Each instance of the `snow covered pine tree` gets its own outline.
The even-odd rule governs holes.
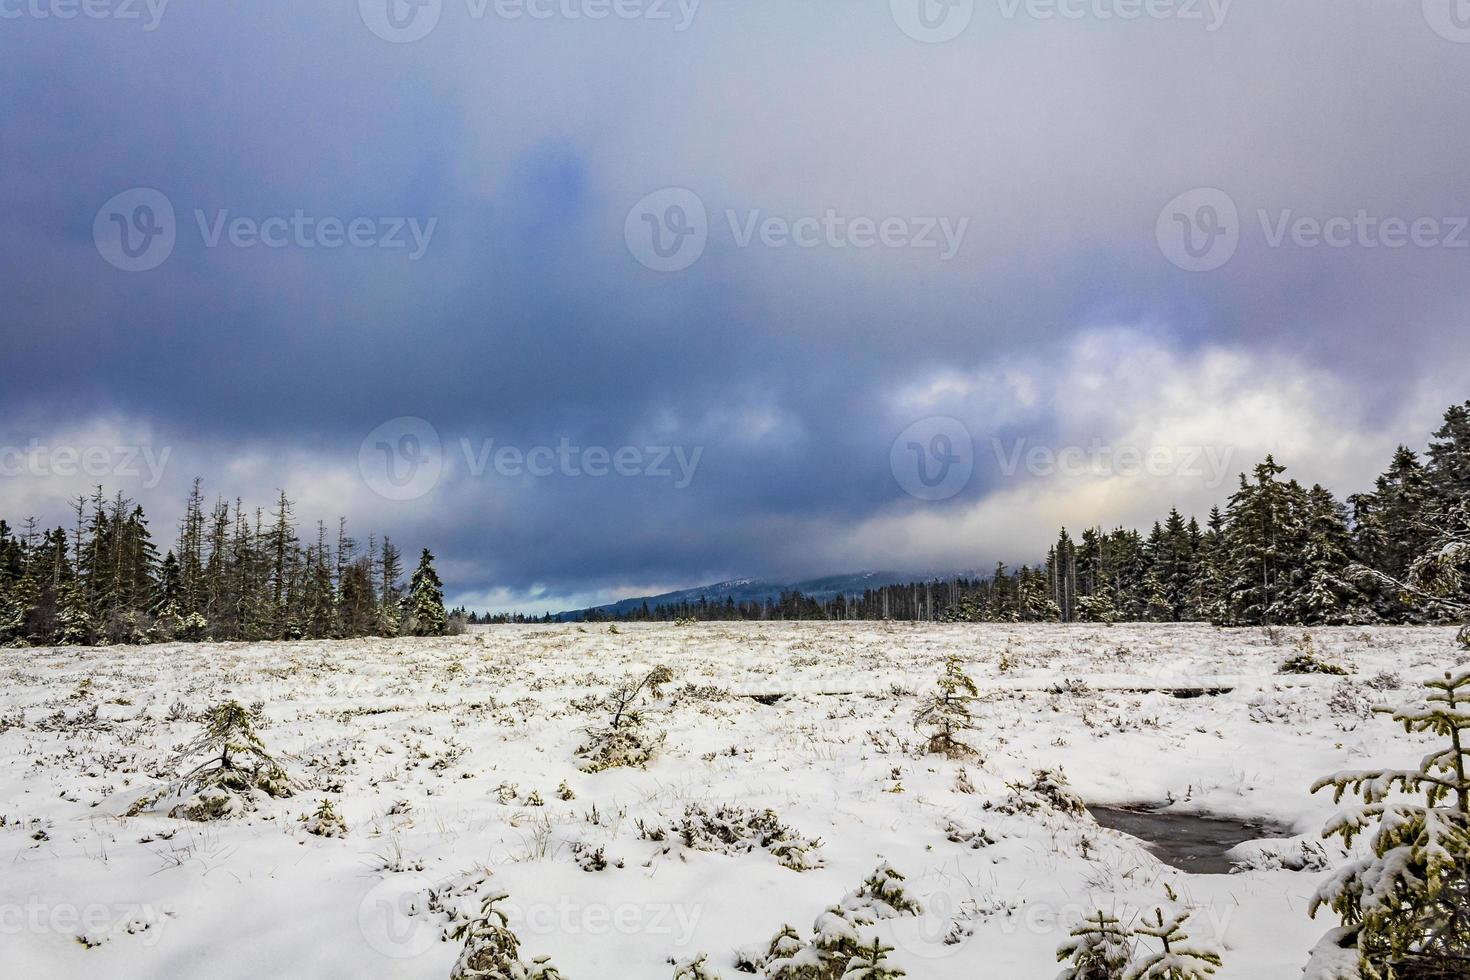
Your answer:
[[[976,750],[959,737],[974,728],[969,706],[978,696],[978,691],[972,679],[965,673],[961,659],[952,655],[947,660],[936,690],[923,699],[915,716],[915,726],[927,739],[926,752],[944,754],[951,759],[976,755]]]
[[[1419,980],[1423,978],[1470,978],[1470,783],[1466,763],[1466,734],[1470,728],[1470,670],[1425,682],[1428,692],[1423,707],[1392,712],[1407,732],[1429,732],[1449,742],[1423,758],[1417,769],[1342,772],[1316,782],[1312,792],[1333,786],[1336,801],[1349,792],[1362,796],[1365,805],[1340,813],[1325,827],[1324,836],[1340,836],[1347,845],[1372,827],[1371,855],[1340,868],[1318,891],[1310,910],[1313,915],[1325,904],[1340,916],[1342,923],[1318,944],[1308,968],[1308,980],[1343,980],[1360,976],[1378,980]],[[1424,803],[1389,801],[1395,790],[1424,796]]]
[[[1122,980],[1132,956],[1131,934],[1118,919],[1099,910],[1095,915],[1071,931],[1070,938],[1057,949],[1058,962],[1070,962],[1068,967],[1056,980]]]
[[[419,564],[412,577],[408,599],[408,621],[412,635],[420,637],[445,635],[448,631],[447,614],[444,606],[442,584],[434,566],[434,556],[426,547],[422,553]]]

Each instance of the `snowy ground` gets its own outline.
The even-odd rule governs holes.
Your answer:
[[[1257,868],[1226,876],[1191,876],[1162,865],[1136,841],[1054,808],[1005,813],[1013,784],[1044,768],[1061,768],[1088,803],[1166,802],[1184,810],[1280,820],[1314,843],[1334,803],[1307,791],[1314,778],[1340,769],[1417,761],[1424,745],[1366,709],[1415,697],[1413,684],[1457,662],[1452,629],[1314,629],[1318,652],[1352,666],[1351,678],[1277,676],[1300,633],[1184,626],[917,626],[867,623],[667,626],[506,627],[440,640],[0,651],[0,974],[16,977],[447,978],[460,946],[440,938],[487,888],[503,889],[526,955],[549,953],[569,980],[670,977],[669,960],[703,953],[730,980],[736,949],[764,945],[784,922],[803,932],[884,860],[902,872],[927,913],[874,926],[913,979],[1053,978],[1055,948],[1075,921],[1098,906],[1127,916],[1165,901],[1166,883],[1225,948],[1224,978],[1295,978],[1328,921],[1307,919],[1307,903],[1323,871],[1270,870],[1273,854],[1301,854],[1293,840],[1246,846]],[[263,705],[262,738],[304,788],[239,820],[205,825],[125,812],[172,776],[176,750],[197,731],[196,712],[225,698]],[[582,773],[575,752],[591,717],[581,706],[617,679],[660,663],[677,674],[652,713],[668,742],[648,769]],[[646,839],[640,828],[674,823],[690,804],[769,808],[803,837],[821,838],[820,868],[790,871],[765,850],[725,855]],[[977,764],[916,755],[913,709],[949,652],[961,654],[981,689]],[[309,835],[299,819],[330,796],[350,829],[341,839]],[[1159,688],[1233,688],[1232,692],[1185,700]],[[610,867],[588,872],[586,854],[601,846]],[[976,848],[962,839],[982,829],[995,843]]]

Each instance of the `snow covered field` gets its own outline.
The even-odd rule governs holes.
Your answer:
[[[548,953],[569,980],[671,977],[670,961],[703,953],[730,980],[737,950],[763,947],[784,923],[802,931],[886,860],[926,911],[870,926],[913,979],[1053,978],[1055,949],[1078,919],[1100,907],[1124,917],[1167,902],[1166,885],[1195,912],[1194,929],[1224,946],[1223,978],[1295,978],[1329,919],[1308,920],[1307,904],[1324,870],[1293,870],[1335,806],[1310,783],[1338,769],[1418,762],[1423,744],[1367,710],[1417,699],[1413,684],[1458,662],[1453,629],[1313,629],[1317,653],[1353,668],[1351,677],[1277,675],[1302,631],[1223,631],[1204,626],[1021,626],[852,623],[500,627],[449,639],[0,651],[0,974],[17,977],[448,978],[461,944],[442,940],[489,889],[502,889],[526,958]],[[128,810],[175,776],[177,750],[198,732],[197,712],[228,697],[260,708],[260,736],[301,788],[231,822],[194,823]],[[1301,836],[1241,848],[1253,867],[1228,876],[1189,875],[1162,864],[1137,841],[1012,789],[1042,769],[1063,769],[1074,792],[1090,804],[1168,803],[1178,810],[1282,821]],[[662,664],[675,672],[648,717],[668,738],[648,769],[582,772],[577,754],[592,700],[616,681]],[[953,651],[979,685],[977,763],[918,756],[912,714]],[[767,848],[688,848],[671,829],[693,804],[712,812],[723,804],[772,812],[800,838],[820,838],[811,870],[790,870]],[[302,821],[327,797],[347,823],[344,837],[314,836]],[[1180,699],[1173,689],[1231,690]],[[1330,864],[1343,857],[1335,842],[1320,845]]]

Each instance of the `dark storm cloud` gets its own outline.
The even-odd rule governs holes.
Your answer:
[[[1301,465],[1330,479],[1362,480],[1394,441],[1420,442],[1443,404],[1463,398],[1468,250],[1453,242],[1452,219],[1469,211],[1470,48],[1414,3],[1230,4],[1222,21],[1100,18],[1093,3],[1080,18],[1032,18],[1030,4],[979,4],[969,28],[947,43],[923,44],[901,31],[887,3],[706,2],[674,20],[473,17],[465,0],[445,0],[432,33],[406,45],[376,37],[356,3],[166,4],[157,22],[39,16],[48,0],[11,1],[1,22],[0,281],[8,372],[0,398],[7,441],[141,430],[176,449],[168,483],[138,492],[168,506],[195,472],[217,490],[264,499],[283,484],[329,516],[335,508],[443,553],[459,595],[515,602],[537,586],[577,596],[735,573],[804,575],[858,565],[936,567],[1034,559],[1057,522],[1136,520],[1175,500],[1203,505],[1223,493],[1181,482],[1045,485],[1001,473],[991,439],[1057,446],[1094,440],[1239,445],[1242,455],[1289,441]],[[702,447],[690,486],[641,477],[476,477],[464,468],[459,439],[515,446]],[[403,415],[432,421],[450,465],[429,496],[382,502],[356,472],[360,442],[376,426]],[[929,415],[959,418],[975,440],[975,474],[961,492],[937,503],[913,499],[889,467],[895,437]],[[177,245],[156,270],[122,273],[98,255],[92,223],[104,201],[137,186],[161,190],[177,213]],[[687,270],[650,272],[624,242],[624,222],[635,201],[666,187],[690,189],[708,212],[708,246]],[[1155,238],[1164,205],[1196,187],[1222,190],[1237,212],[1235,253],[1209,272],[1178,269]],[[1362,213],[1345,247],[1272,241],[1279,228]],[[854,218],[928,234],[938,247],[850,247]],[[254,228],[301,213],[283,248],[233,246],[222,222],[244,217]],[[1435,244],[1370,245],[1385,218],[1443,220]],[[320,219],[366,220],[365,247],[321,247]],[[60,484],[6,478],[4,508],[37,507]],[[941,221],[963,233],[946,261]]]

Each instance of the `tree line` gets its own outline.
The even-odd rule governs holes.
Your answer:
[[[389,538],[370,537],[365,545],[348,535],[346,519],[339,520],[333,540],[320,522],[313,541],[300,539],[291,502],[283,491],[270,511],[219,498],[206,509],[201,481],[195,480],[172,545],[161,557],[143,508],[119,493],[109,498],[102,488],[73,502],[74,526],[41,529],[34,517],[15,528],[0,518],[0,644],[13,646],[217,640],[250,641],[445,634],[451,628],[433,555],[425,548],[405,590],[403,556]]]
[[[1423,456],[1401,445],[1371,490],[1340,499],[1321,485],[1304,487],[1270,456],[1241,478],[1237,490],[1202,523],[1173,509],[1149,530],[1087,528],[1076,538],[1064,527],[1043,560],[1013,571],[998,563],[991,576],[908,582],[820,600],[792,590],[762,601],[707,599],[642,607],[616,615],[592,609],[578,615],[584,620],[837,620],[1129,622],[1209,622],[1228,626],[1444,623],[1470,616],[1470,405],[1450,407]],[[108,499],[102,489],[73,502],[74,526],[39,529],[34,517],[17,529],[0,519],[0,645],[139,643],[172,640],[274,640],[444,634],[462,622],[535,622],[535,617],[446,613],[432,554],[425,548],[406,588],[402,555],[388,537],[357,542],[340,519],[333,536],[318,522],[314,540],[302,541],[285,492],[268,511],[221,498],[208,507],[196,480],[170,548],[161,558],[143,509],[119,493]]]
[[[591,609],[582,618],[645,621],[878,619],[939,621],[1206,622],[1229,626],[1391,624],[1449,622],[1465,618],[1470,607],[1470,403],[1449,408],[1423,456],[1401,445],[1371,490],[1340,499],[1322,485],[1302,486],[1270,455],[1241,480],[1223,507],[1213,507],[1204,524],[1173,509],[1149,530],[1088,528],[1076,538],[1064,527],[1043,560],[1014,571],[999,563],[990,576],[895,584],[821,601],[794,591],[759,602],[710,599],[642,607],[617,616]]]

